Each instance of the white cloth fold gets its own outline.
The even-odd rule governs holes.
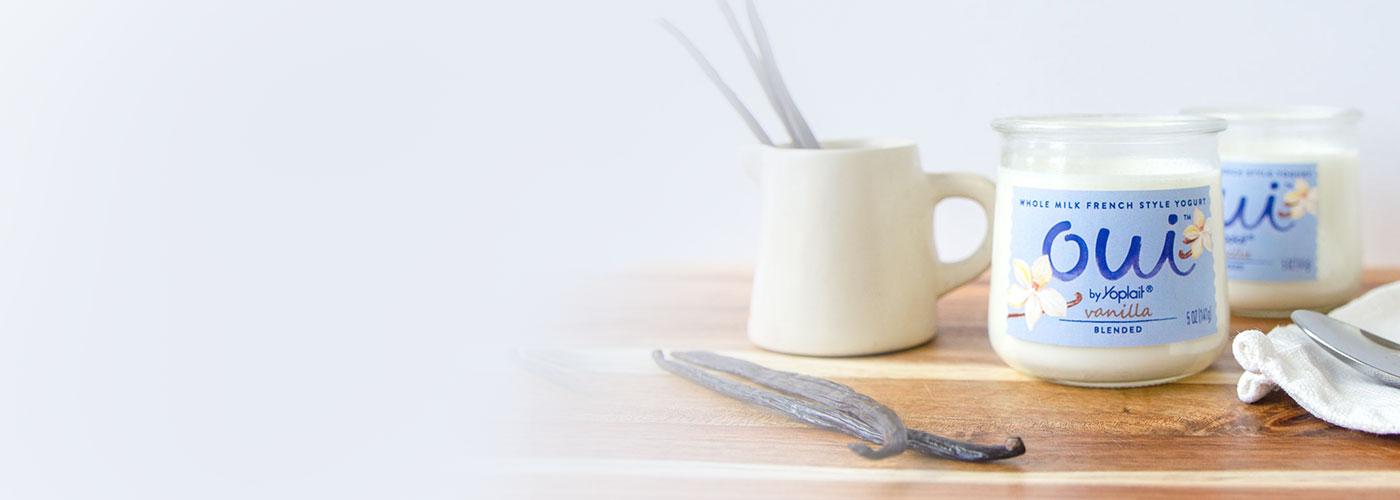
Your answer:
[[[1245,370],[1236,387],[1241,402],[1254,403],[1279,387],[1290,395],[1299,405],[1318,418],[1339,426],[1379,434],[1400,434],[1400,388],[1387,386],[1357,371],[1325,351],[1296,326],[1291,324],[1274,328],[1267,336],[1256,329],[1242,332],[1234,338],[1233,351],[1236,359]],[[1334,317],[1391,340],[1400,340],[1400,281],[1377,288],[1330,313]]]

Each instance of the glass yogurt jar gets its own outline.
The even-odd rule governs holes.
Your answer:
[[[1248,316],[1285,317],[1295,309],[1329,309],[1355,298],[1361,287],[1361,243],[1359,213],[1358,123],[1361,113],[1352,109],[1312,106],[1266,108],[1192,108],[1184,112],[1227,119],[1230,129],[1220,136],[1225,247],[1230,288],[1229,300],[1234,313]]]
[[[1059,383],[1098,387],[1131,387],[1171,382],[1205,369],[1217,358],[1227,341],[1228,317],[1217,134],[1226,128],[1226,121],[1208,117],[1125,115],[1069,115],[1004,118],[992,124],[1004,137],[997,187],[988,320],[990,341],[1000,357],[1016,370]]]

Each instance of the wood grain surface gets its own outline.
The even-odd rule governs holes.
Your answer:
[[[568,320],[549,341],[515,352],[519,374],[511,450],[500,460],[500,478],[516,496],[542,498],[866,498],[1019,496],[1144,498],[1185,496],[1254,497],[1286,494],[1341,497],[1400,497],[1400,440],[1337,428],[1311,416],[1281,392],[1253,405],[1240,404],[1234,393],[1240,369],[1228,352],[1205,372],[1170,385],[1130,389],[1084,389],[1042,382],[1010,370],[991,350],[985,329],[987,283],[983,280],[956,290],[939,301],[939,335],[929,344],[887,355],[838,359],[789,356],[758,350],[744,339],[750,274],[732,269],[653,270],[603,279],[581,291]],[[999,443],[1012,434],[1024,438],[1028,451],[1024,456],[992,464],[966,464],[908,454],[880,461],[864,460],[844,448],[853,438],[807,427],[771,412],[728,399],[655,368],[648,356],[655,349],[709,349],[773,367],[831,378],[870,395],[894,408],[910,427],[958,438]],[[1231,318],[1231,330],[1269,329],[1280,321]],[[1367,272],[1367,287],[1400,279],[1400,270]]]

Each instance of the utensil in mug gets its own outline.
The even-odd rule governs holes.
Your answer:
[[[847,356],[873,354],[909,348],[930,341],[936,334],[936,298],[979,275],[989,266],[991,218],[995,195],[992,181],[972,173],[925,173],[921,168],[916,144],[903,140],[877,139],[824,141],[821,149],[796,149],[757,145],[745,152],[745,165],[763,192],[760,249],[751,300],[748,334],[752,343],[771,351],[814,356]],[[933,208],[940,200],[953,197],[969,198],[983,206],[988,227],[976,252],[957,263],[940,261],[933,245]]]

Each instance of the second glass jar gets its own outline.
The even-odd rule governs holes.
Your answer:
[[[1224,197],[1225,249],[1230,284],[1229,299],[1235,313],[1246,316],[1285,317],[1295,309],[1330,309],[1355,297],[1360,290],[1362,265],[1359,199],[1358,124],[1360,113],[1354,109],[1314,106],[1242,108],[1193,108],[1185,112],[1227,119],[1230,128],[1219,138]]]

